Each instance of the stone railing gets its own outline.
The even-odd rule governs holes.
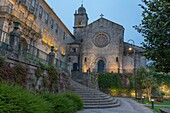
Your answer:
[[[27,43],[27,48],[24,49],[26,50],[24,50],[20,48],[18,51],[19,51],[20,59],[21,59],[32,62],[33,61],[37,61],[41,62],[45,64],[48,64],[49,62],[48,63],[49,59],[49,54],[40,49],[35,47],[35,46],[28,44]],[[14,49],[10,46],[9,41],[10,43],[9,39],[10,41],[10,36],[9,36],[10,34],[5,32],[0,29],[0,50],[3,51],[1,50],[5,51],[12,52],[12,49]],[[61,60],[57,58],[54,58],[54,61],[53,66],[57,67],[60,70],[66,72],[68,72],[68,65],[64,62]],[[7,40],[6,41],[6,42],[3,41]]]
[[[85,86],[95,89],[99,90],[98,89],[98,80],[96,76],[92,73],[83,73],[83,82],[82,82]]]

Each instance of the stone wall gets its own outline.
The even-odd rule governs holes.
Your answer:
[[[90,24],[85,28],[82,28],[83,31],[81,35],[83,40],[82,47],[82,60],[84,72],[89,68],[97,72],[97,64],[99,60],[103,60],[105,63],[105,69],[103,69],[107,72],[117,72],[119,67],[121,69],[122,69],[123,49],[122,50],[123,46],[124,28],[121,26],[117,24],[103,18],[102,18]],[[87,60],[87,62],[84,62],[85,57]],[[116,61],[116,58],[118,58],[118,61]]]
[[[31,91],[36,92],[40,92],[47,91],[51,93],[60,93],[64,92],[68,90],[70,86],[70,77],[69,73],[65,72],[61,70],[58,70],[57,79],[54,81],[50,83],[53,83],[49,85],[48,82],[51,82],[48,80],[47,82],[47,78],[51,75],[49,75],[47,70],[42,71],[41,75],[38,75],[37,77],[37,70],[41,68],[40,67],[38,63],[32,60],[25,60],[21,58],[16,58],[14,54],[13,56],[13,53],[7,51],[2,49],[0,49],[0,58],[5,58],[5,64],[10,67],[12,68],[13,67],[17,64],[19,64],[26,68],[27,72],[26,84],[24,85]]]

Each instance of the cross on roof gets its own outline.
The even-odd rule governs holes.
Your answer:
[[[101,16],[102,19],[104,15],[101,13],[100,17]]]

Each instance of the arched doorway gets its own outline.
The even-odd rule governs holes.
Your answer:
[[[103,60],[99,60],[98,63],[98,71],[96,72],[100,72],[98,73],[103,72],[104,72],[105,62]]]
[[[73,71],[77,71],[78,70],[77,67],[78,69],[78,64],[77,63],[73,63]]]

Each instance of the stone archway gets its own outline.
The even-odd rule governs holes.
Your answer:
[[[104,72],[105,66],[105,62],[103,60],[99,60],[97,64],[97,72],[99,73]]]
[[[78,71],[78,64],[77,63],[73,63],[73,70],[71,71]]]

